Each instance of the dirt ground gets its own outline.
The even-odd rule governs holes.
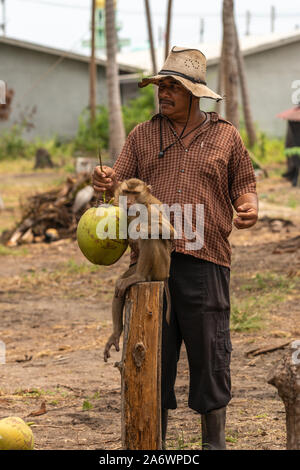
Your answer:
[[[0,364],[0,417],[19,416],[32,424],[36,449],[121,449],[120,374],[114,364],[122,355],[114,351],[108,363],[103,362],[103,348],[111,328],[110,310],[114,281],[128,263],[128,253],[117,263],[110,267],[93,266],[85,260],[74,241],[65,240],[47,244],[36,244],[11,250],[0,255],[0,307],[1,317],[0,340],[6,344],[6,364]],[[226,437],[228,449],[285,449],[285,414],[283,404],[274,388],[266,382],[285,353],[282,349],[256,356],[246,355],[250,350],[262,347],[275,346],[300,338],[299,302],[300,272],[300,249],[292,253],[273,254],[278,241],[300,235],[300,190],[279,178],[262,180],[258,185],[260,200],[260,216],[281,217],[289,220],[294,224],[274,232],[266,222],[262,221],[248,231],[233,230],[231,240],[233,253],[231,277],[232,311],[232,399],[228,407]],[[187,407],[189,378],[186,354],[183,347],[180,360],[176,388],[178,409],[170,412],[167,449],[201,449],[201,431],[199,415]],[[2,221],[15,216],[15,209],[8,202]],[[0,188],[3,197],[8,194],[9,182],[0,179]],[[47,412],[38,416],[29,416],[40,409],[44,401]]]

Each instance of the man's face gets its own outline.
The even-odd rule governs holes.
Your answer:
[[[172,78],[167,78],[160,81],[158,87],[158,96],[160,108],[161,113],[170,118],[176,118],[185,117],[186,115],[189,104],[190,94],[180,83]]]

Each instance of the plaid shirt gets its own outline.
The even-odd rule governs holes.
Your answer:
[[[256,193],[256,184],[254,170],[248,153],[236,128],[229,122],[223,119],[215,112],[208,113],[210,118],[198,128],[187,148],[179,141],[165,152],[162,158],[158,157],[160,149],[160,120],[159,115],[155,115],[152,119],[136,126],[128,136],[123,148],[114,166],[119,181],[135,177],[151,185],[153,195],[163,203],[171,206],[175,203],[180,204],[183,212],[183,204],[192,204],[195,210],[195,204],[204,204],[204,236],[202,248],[193,250],[186,249],[186,237],[174,240],[175,251],[187,254],[221,265],[230,267],[231,257],[231,250],[228,238],[232,229],[233,210],[232,205],[237,198],[246,193]],[[176,141],[172,127],[166,119],[162,119],[162,134],[163,148]],[[196,211],[193,209],[192,222],[193,232],[196,227]],[[132,251],[131,262],[136,262],[136,256]]]

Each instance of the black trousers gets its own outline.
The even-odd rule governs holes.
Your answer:
[[[192,256],[173,252],[170,271],[169,285],[172,302],[170,325],[165,321],[166,301],[164,303],[164,310],[162,334],[162,408],[175,409],[177,405],[174,389],[181,346],[183,340],[186,347],[190,373],[189,400],[188,404],[190,408],[202,414],[227,405],[231,398],[230,359],[232,349],[229,330],[230,312],[229,282],[230,278],[230,269]]]

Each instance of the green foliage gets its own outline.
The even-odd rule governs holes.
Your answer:
[[[261,321],[262,319],[260,313],[257,312],[255,308],[255,303],[254,299],[249,299],[242,301],[238,301],[233,297],[232,301],[231,316],[231,330],[240,332],[242,331],[257,330],[261,328]]]
[[[138,97],[129,101],[122,109],[123,113],[123,117],[126,134],[128,135],[133,128],[138,124],[145,121],[150,119],[153,115],[155,111],[154,92],[154,87],[146,87],[141,89],[140,89]]]
[[[0,136],[0,161],[10,160],[14,160],[22,158],[29,160],[34,160],[37,149],[41,147],[45,148],[49,153],[53,161],[65,156],[67,157],[72,156],[74,144],[70,141],[60,141],[56,135],[50,139],[45,140],[38,137],[33,141],[27,141],[24,137],[25,127],[21,124],[15,124],[10,128],[3,131]]]
[[[291,156],[296,155],[300,156],[300,147],[293,147],[285,149],[285,152],[284,152],[286,156]]]
[[[256,128],[257,140],[254,146],[250,147],[246,130],[243,123],[240,129],[240,133],[244,142],[246,147],[250,150],[261,163],[264,164],[280,163],[285,161],[284,139],[269,138],[265,133]]]
[[[82,407],[82,411],[87,411],[93,408],[93,406],[88,400],[84,400]]]
[[[99,146],[104,149],[108,149],[109,143],[108,109],[104,106],[98,106],[95,121],[92,125],[90,119],[90,111],[87,109],[83,111],[79,118],[79,125],[77,135],[75,139],[75,149],[77,150],[91,152],[96,152]],[[150,119],[154,112],[154,91],[152,87],[140,89],[138,97],[129,101],[126,105],[122,107],[123,120],[125,128],[126,136],[138,124]]]
[[[97,151],[98,147],[104,148],[108,148],[108,111],[106,107],[102,106],[98,106],[97,109],[95,121],[94,123],[90,123],[90,112],[87,108],[83,111],[79,118],[79,125],[77,135],[75,139],[75,149],[85,151],[92,152]]]
[[[12,159],[20,157],[26,157],[26,151],[27,145],[22,136],[23,130],[20,125],[15,124],[9,129],[1,133],[0,146],[0,161],[8,158],[12,158]]]

